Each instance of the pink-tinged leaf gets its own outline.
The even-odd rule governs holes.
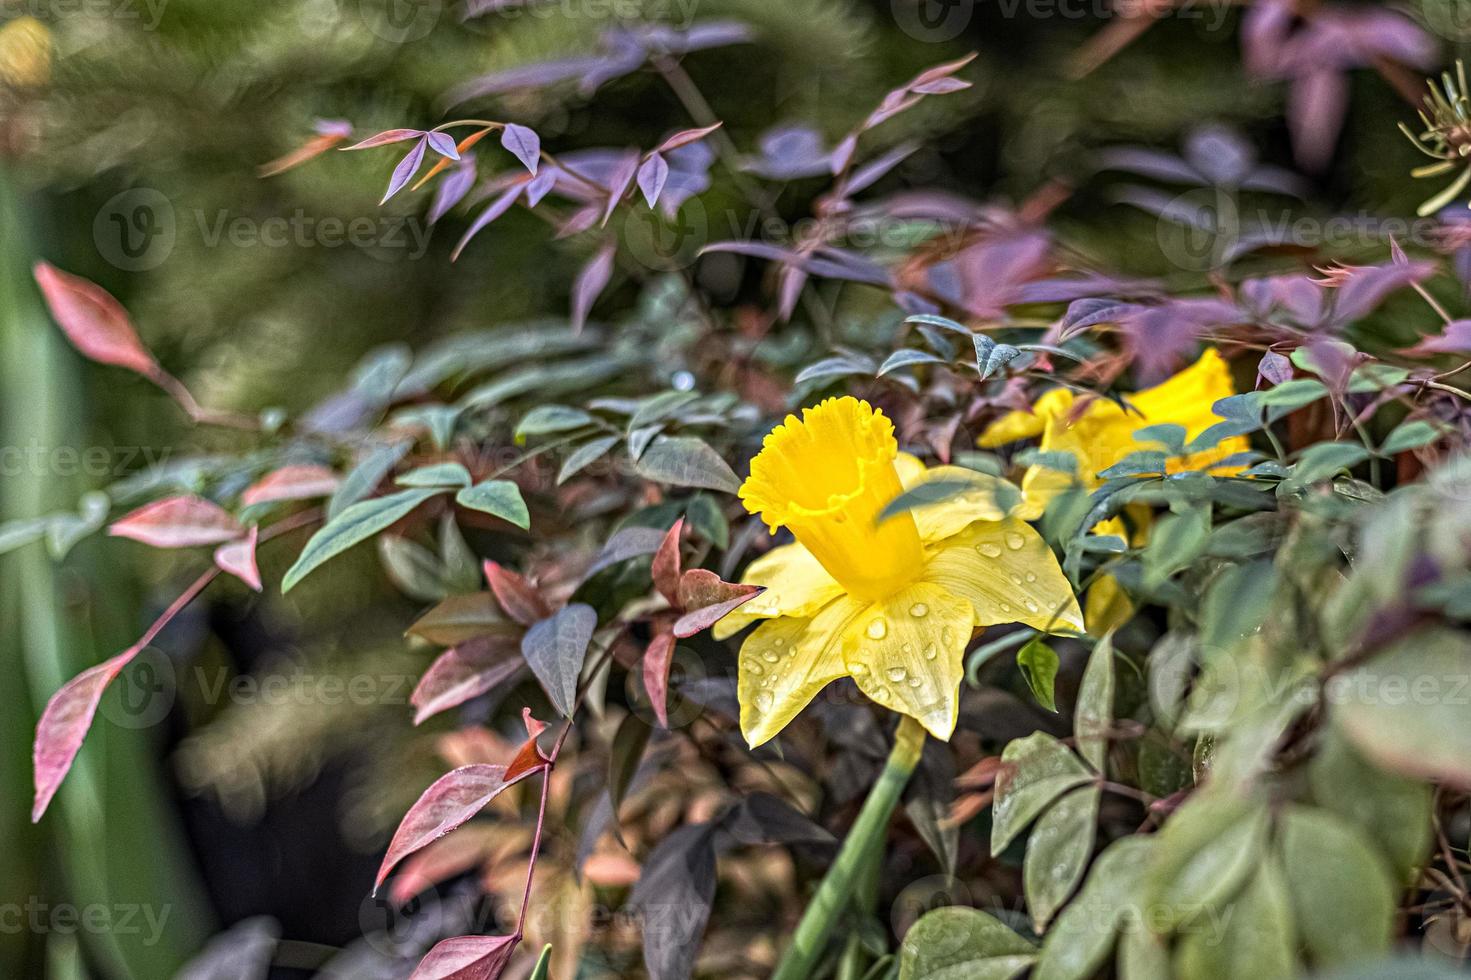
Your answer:
[[[151,378],[158,373],[156,362],[140,340],[125,308],[105,290],[86,279],[63,272],[42,261],[34,266],[34,275],[52,315],[71,343],[92,361],[127,368]]]
[[[258,592],[262,591],[262,584],[256,558],[259,531],[258,527],[252,527],[244,539],[230,542],[220,545],[213,554],[214,564],[223,571],[236,577]]]
[[[514,155],[533,176],[537,174],[540,157],[540,139],[535,131],[523,125],[508,123],[503,130],[501,136],[501,145]]]
[[[922,94],[929,95],[947,94],[967,89],[972,87],[972,83],[961,79],[946,77],[912,86],[911,91]]]
[[[340,481],[337,475],[329,468],[315,464],[297,464],[281,467],[267,474],[244,491],[241,496],[241,503],[247,506],[271,502],[306,499],[329,496],[336,491]]]
[[[77,675],[51,697],[38,723],[33,751],[35,794],[31,816],[33,823],[39,821],[73,763],[97,710],[101,698],[107,687],[144,647],[139,644]]]
[[[977,53],[973,52],[964,57],[926,69],[914,78],[906,87],[911,90],[916,90],[938,80],[952,75],[975,60]]]
[[[398,142],[421,138],[425,135],[424,131],[412,129],[393,129],[379,133],[351,146],[345,147],[344,151],[367,149]]]
[[[714,573],[704,569],[691,569],[681,576],[679,584],[679,607],[688,611],[674,624],[673,632],[676,637],[686,638],[707,628],[763,590],[760,586],[725,582]]]
[[[460,705],[493,689],[517,675],[524,666],[517,639],[506,637],[479,637],[465,642],[441,654],[427,670],[410,697],[410,702],[416,709],[414,724],[418,725],[432,716]]]
[[[532,717],[529,707],[523,707],[523,722],[526,728],[528,737],[519,748],[505,774],[505,780],[511,782],[547,765],[550,760],[540,749],[536,738],[547,728],[547,724]]]
[[[668,728],[667,703],[668,680],[675,644],[674,634],[665,632],[656,635],[647,648],[643,662],[643,682],[652,706],[661,726]]]
[[[212,502],[196,496],[176,496],[149,504],[132,512],[110,526],[108,533],[113,536],[127,538],[158,548],[178,548],[222,543],[239,537],[244,531],[240,524],[225,510]]]
[[[259,167],[257,171],[258,175],[263,178],[274,176],[299,166],[315,158],[343,141],[346,137],[333,134],[317,134],[302,145]]]
[[[1447,323],[1440,334],[1426,337],[1405,352],[1412,354],[1471,354],[1471,319],[1458,319]]]
[[[557,170],[549,168],[538,173],[525,187],[525,198],[527,207],[535,207],[555,185],[557,177]]]
[[[638,171],[637,176],[638,185],[644,196],[646,201],[651,208],[655,206],[669,175],[669,165],[657,151],[642,163]]]
[[[442,132],[430,132],[425,135],[428,146],[441,156],[456,161],[461,158],[455,142],[449,134]]]
[[[375,894],[394,867],[407,856],[451,832],[473,817],[517,780],[507,779],[505,766],[474,764],[455,769],[432,784],[406,814],[394,835],[375,880]]]
[[[719,129],[724,123],[718,122],[709,126],[677,132],[666,139],[654,150],[655,154],[661,154],[700,140]]]
[[[850,133],[834,148],[830,162],[830,170],[835,175],[844,172],[851,162],[857,146],[858,133]]]
[[[388,891],[389,901],[398,906],[403,906],[419,893],[457,876],[475,867],[491,852],[495,840],[476,835],[476,828],[466,828],[460,833],[432,844],[410,857],[402,863]]]
[[[452,208],[462,200],[475,184],[477,176],[477,170],[473,157],[462,158],[460,165],[438,185],[426,219],[432,224],[437,222]]]
[[[621,159],[615,168],[609,174],[606,187],[608,194],[601,217],[601,224],[606,226],[607,222],[633,181],[640,167],[640,156],[635,152],[630,152]]]
[[[472,238],[488,225],[506,212],[514,203],[526,185],[517,184],[504,192],[487,206],[476,219],[457,244],[451,256],[452,261],[456,260]]]
[[[1258,371],[1258,376],[1273,385],[1283,384],[1293,377],[1293,367],[1289,358],[1279,353],[1272,351],[1266,351],[1259,362]]]
[[[662,541],[652,560],[652,579],[657,589],[671,605],[677,605],[679,600],[678,593],[681,569],[680,548],[680,539],[683,526],[683,517],[677,519]]]
[[[574,283],[572,293],[571,324],[573,333],[580,333],[586,322],[594,302],[606,287],[611,277],[617,240],[609,239],[580,270]]]
[[[524,577],[488,559],[483,566],[488,583],[503,611],[516,622],[528,626],[551,615],[551,609],[533,586]]]
[[[417,172],[421,165],[426,149],[427,139],[420,139],[395,168],[384,196],[379,205],[384,204],[408,183]]]
[[[500,976],[514,951],[517,941],[515,936],[465,936],[444,940],[433,947],[417,966],[408,980],[495,980]]]

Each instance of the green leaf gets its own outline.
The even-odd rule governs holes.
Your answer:
[[[411,598],[424,602],[437,602],[445,598],[448,593],[439,559],[432,551],[413,541],[394,535],[384,535],[377,538],[379,553],[385,572],[396,587]]]
[[[1196,792],[1170,818],[1156,838],[1158,842],[1147,875],[1146,888],[1154,926],[1171,931],[1202,911],[1224,906],[1259,862],[1268,822],[1266,807],[1254,800],[1242,799],[1221,788]]]
[[[506,619],[492,593],[488,591],[449,596],[410,625],[407,632],[441,646],[454,646],[474,638],[491,634],[508,635],[520,632],[520,627]]]
[[[558,474],[556,482],[559,486],[574,475],[601,458],[619,442],[622,437],[614,435],[596,438],[580,446],[567,457]]]
[[[296,561],[283,577],[281,590],[286,593],[317,567],[356,544],[382,531],[407,515],[423,502],[444,491],[434,488],[414,488],[352,504],[318,530],[303,548]]]
[[[1336,726],[1328,726],[1322,736],[1319,749],[1308,770],[1309,785],[1316,802],[1354,824],[1372,840],[1402,883],[1408,884],[1424,861],[1432,843],[1433,788],[1425,782],[1388,773],[1371,765]]]
[[[1280,817],[1280,843],[1295,921],[1315,966],[1323,968],[1376,958],[1388,952],[1393,936],[1398,892],[1393,878],[1364,835],[1352,825],[1328,811],[1302,806],[1290,806]]]
[[[1161,423],[1140,428],[1131,435],[1134,441],[1147,445],[1158,443],[1169,456],[1179,456],[1183,454],[1187,432],[1184,426],[1174,423]]]
[[[488,480],[461,490],[456,496],[456,502],[464,507],[493,515],[524,529],[529,528],[530,516],[517,484],[508,480]]]
[[[402,487],[420,487],[455,488],[469,486],[472,481],[469,472],[462,464],[454,462],[427,465],[411,470],[399,476],[395,482]]]
[[[1080,683],[1075,710],[1074,729],[1077,753],[1100,774],[1105,773],[1109,731],[1113,725],[1113,705],[1115,685],[1112,639],[1111,634],[1095,643]]]
[[[548,943],[543,946],[528,980],[549,980],[550,959],[553,948],[552,944]]]
[[[700,487],[734,494],[739,489],[740,481],[727,463],[704,440],[691,436],[657,436],[639,458],[635,468],[639,475],[652,481],[678,486]]]
[[[612,828],[622,842],[621,831],[618,815],[621,804],[641,761],[652,730],[636,713],[630,712],[619,725],[613,739],[609,754],[608,790],[612,819]]]
[[[1388,456],[1427,445],[1449,434],[1451,430],[1447,426],[1422,419],[1417,419],[1406,422],[1395,429],[1384,441],[1379,450],[1381,454]]]
[[[551,434],[569,431],[594,423],[594,418],[586,412],[578,409],[560,405],[544,405],[533,409],[522,418],[513,435],[518,443],[524,441],[527,436]]]
[[[590,641],[597,625],[597,614],[592,607],[580,602],[565,607],[550,617],[534,624],[522,639],[522,653],[556,710],[565,717],[571,717],[576,698],[577,685]]]
[[[1326,442],[1313,445],[1303,451],[1283,485],[1284,489],[1296,490],[1348,470],[1369,458],[1370,452],[1364,445],[1354,442]]]
[[[1292,980],[1297,974],[1291,905],[1282,870],[1275,859],[1269,859],[1258,867],[1234,902],[1226,909],[1210,905],[1204,907],[1199,918],[1184,931],[1175,960],[1179,980],[1220,980],[1224,978],[1251,978],[1255,980]]]
[[[1184,514],[1168,514],[1160,519],[1151,533],[1149,544],[1143,555],[1144,577],[1147,587],[1156,587],[1187,566],[1203,551],[1210,534],[1210,514],[1208,508],[1192,508]]]
[[[1063,796],[1040,817],[1028,839],[1023,867],[1024,891],[1036,931],[1040,934],[1080,882],[1092,853],[1102,789],[1095,785],[1082,787]]]
[[[1092,780],[1092,776],[1071,751],[1054,737],[1042,732],[1011,741],[1003,752],[995,784],[996,790],[993,804],[991,850],[993,855],[998,854],[1050,803],[1064,792]]]
[[[895,370],[917,364],[945,363],[943,359],[927,351],[909,348],[905,348],[894,351],[879,368],[875,375],[881,377]]]
[[[992,916],[977,909],[952,906],[933,910],[918,920],[905,935],[899,958],[899,980],[1009,980],[1024,971],[1035,959],[1036,948]]]
[[[982,334],[975,334],[974,339],[976,362],[982,380],[986,380],[1023,354],[1018,348],[1009,344],[999,343]]]
[[[1466,705],[1469,689],[1465,680],[1471,673],[1471,646],[1464,632],[1438,626],[1420,630],[1405,637],[1362,666],[1336,677],[1327,691],[1335,706],[1332,717],[1352,742],[1371,760],[1390,771],[1421,778],[1449,780],[1461,785],[1471,784],[1471,712]]]
[[[1094,864],[1077,899],[1065,908],[1047,933],[1034,976],[1035,980],[1082,980],[1095,974],[1113,944],[1118,929],[1126,915],[1136,914],[1141,907],[1140,894],[1144,873],[1156,841],[1151,836],[1125,836],[1108,845]],[[1144,932],[1142,925],[1136,922],[1134,928]]]
[[[969,337],[974,333],[968,328],[954,320],[943,316],[932,314],[915,314],[905,318],[904,323],[923,324],[933,326]]]
[[[409,440],[377,446],[364,455],[345,477],[329,501],[327,512],[329,521],[334,519],[350,506],[361,500],[374,490],[393,468],[408,452],[413,444]]]
[[[1055,651],[1036,635],[1017,652],[1016,661],[1038,703],[1049,711],[1056,712],[1055,693],[1055,682],[1059,664],[1059,658]]]

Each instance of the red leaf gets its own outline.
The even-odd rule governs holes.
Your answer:
[[[688,611],[674,624],[673,632],[676,637],[686,638],[707,628],[764,589],[758,586],[724,582],[713,572],[703,569],[691,569],[683,574],[678,585],[679,607]]]
[[[668,728],[667,705],[668,677],[675,645],[675,636],[670,633],[660,633],[653,638],[645,653],[643,667],[643,682],[658,720],[663,727]]]
[[[315,464],[298,464],[281,467],[267,474],[253,484],[242,493],[241,502],[246,505],[287,500],[304,499],[327,496],[335,491],[339,483],[337,475],[327,467]]]
[[[240,579],[257,592],[262,591],[262,584],[256,558],[256,551],[259,531],[258,527],[252,527],[244,539],[226,543],[216,549],[213,556],[214,563],[222,570]]]
[[[465,936],[445,940],[434,946],[418,965],[409,980],[496,980],[505,968],[518,940],[513,936]]]
[[[664,153],[688,144],[698,141],[721,127],[724,123],[718,122],[709,126],[677,132],[666,139],[656,148],[655,153]]]
[[[520,747],[506,771],[505,777],[508,783],[546,766],[550,760],[539,748],[537,738],[548,726],[532,716],[529,707],[523,707],[523,720],[529,737]]]
[[[35,794],[31,816],[33,823],[40,820],[72,764],[90,727],[104,691],[144,646],[139,644],[77,675],[52,696],[39,720],[33,749]]]
[[[617,240],[609,239],[582,268],[577,275],[572,292],[572,306],[571,325],[574,333],[580,333],[594,302],[607,285],[611,277]]]
[[[432,784],[406,814],[394,835],[375,880],[375,894],[391,870],[407,856],[451,832],[473,817],[518,779],[506,779],[506,768],[498,765],[474,764],[455,769]]]
[[[434,715],[459,705],[492,689],[515,675],[523,665],[517,641],[513,638],[480,637],[470,640],[444,652],[428,669],[410,697],[410,703],[417,709],[414,720],[415,726]]]
[[[216,504],[196,496],[176,496],[145,505],[122,518],[109,527],[109,535],[133,539],[157,548],[176,548],[221,543],[238,537],[245,531],[230,514]]]
[[[678,605],[678,590],[681,564],[679,546],[683,523],[682,516],[674,524],[664,538],[654,556],[652,563],[652,576],[655,586],[671,605]]]
[[[484,571],[490,587],[503,611],[518,623],[528,626],[551,615],[551,610],[536,590],[525,578],[493,561],[487,560],[484,564]]]
[[[419,893],[468,870],[478,864],[487,853],[489,841],[483,838],[478,839],[472,829],[455,836],[443,839],[411,856],[403,863],[389,888],[389,899],[396,905],[402,906]]]
[[[71,342],[82,354],[97,362],[126,368],[149,377],[156,377],[159,372],[155,360],[142,343],[125,308],[103,288],[83,278],[65,273],[43,261],[34,266],[34,275],[53,317]]]
[[[425,136],[424,131],[412,129],[393,129],[378,133],[356,144],[343,148],[346,151],[365,149],[418,138]]]

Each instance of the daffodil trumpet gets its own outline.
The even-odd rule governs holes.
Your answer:
[[[742,732],[753,748],[772,738],[828,684],[847,676],[874,702],[914,719],[936,738],[948,739],[956,726],[964,652],[977,629],[1015,621],[1043,630],[1081,630],[1084,622],[1075,596],[1053,553],[1033,528],[998,506],[1006,488],[997,478],[955,466],[927,468],[917,458],[899,452],[892,421],[865,401],[841,396],[789,416],[766,436],[739,494],[745,506],[774,533],[786,527],[797,541],[774,549],[750,564],[743,581],[766,589],[715,626],[719,638],[759,621],[742,646],[737,668]],[[886,516],[885,508],[906,491],[931,480],[966,481],[975,488],[925,506]]]

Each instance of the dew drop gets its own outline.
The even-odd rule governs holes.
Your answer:
[[[910,606],[909,611],[910,615],[916,618],[922,618],[926,616],[929,610],[927,605],[922,602],[917,602]]]
[[[872,621],[867,627],[866,632],[867,636],[875,640],[882,639],[887,635],[887,623],[881,618]]]
[[[901,666],[893,666],[886,669],[886,676],[895,683],[904,681],[907,676],[907,672],[905,668]]]
[[[985,542],[977,545],[977,551],[984,556],[992,558],[998,557],[1002,554],[1002,550],[999,546],[992,542]]]
[[[935,660],[937,656],[937,648],[932,644],[927,646],[923,652],[925,659],[930,660]]]
[[[923,679],[917,676],[910,678],[908,682],[910,687],[916,689],[923,685]]]
[[[786,644],[785,638],[778,637],[773,639],[773,646],[778,649],[783,648]]]
[[[1008,576],[1014,585],[1021,585],[1023,581],[1022,577],[1016,573],[1012,573]]]
[[[773,696],[768,693],[762,692],[757,694],[755,700],[757,707],[764,711],[768,710],[773,706]]]
[[[755,676],[761,676],[764,672],[763,668],[755,660],[749,659],[744,664],[745,669]]]
[[[1037,576],[1035,572],[1028,571],[1025,576],[1025,580],[1030,583],[1033,583],[1037,581]]]
[[[912,652],[912,644],[908,643],[904,643],[901,647],[902,651],[907,654]]]
[[[773,651],[768,651],[762,653],[762,658],[769,663],[777,663],[780,659],[780,655]]]
[[[1039,610],[1039,605],[1033,599],[1025,599],[1025,605],[1028,610],[1033,613],[1037,613]]]
[[[1013,550],[1019,550],[1025,545],[1025,539],[1020,533],[1014,532],[1008,532],[1005,537],[1007,547]]]
[[[942,628],[941,633],[941,641],[947,646],[952,646],[954,643],[954,635],[953,630],[947,626]]]
[[[1000,602],[998,606],[1001,612],[1007,614],[1012,613],[1012,606],[1006,602]]]
[[[869,672],[867,665],[861,662],[854,662],[849,665],[848,669],[851,674],[855,676],[866,676]]]

